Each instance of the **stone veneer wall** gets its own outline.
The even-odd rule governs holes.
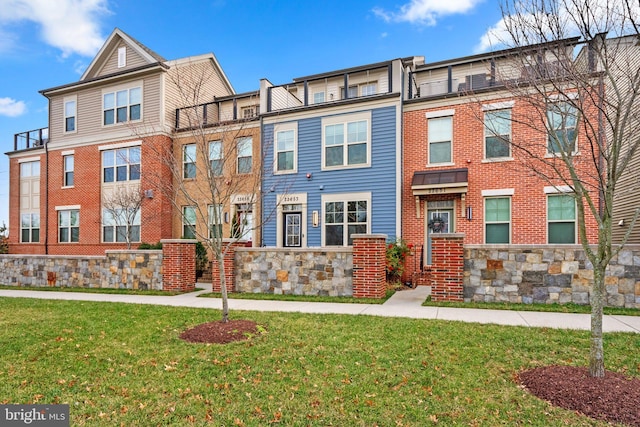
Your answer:
[[[524,245],[466,245],[464,252],[464,301],[530,303],[564,303],[589,304],[589,295],[593,280],[593,269],[580,245],[565,246],[547,245],[534,246]],[[610,306],[640,308],[640,246],[628,246],[611,261],[606,278],[606,304]]]
[[[306,248],[302,249],[282,248],[245,248],[237,247],[235,251],[235,290],[239,292],[309,295],[352,296],[353,257],[351,248]]]
[[[129,289],[151,289],[162,290],[162,250],[139,251],[134,250],[106,251],[106,256],[12,255],[0,255],[0,284],[20,286],[52,287],[122,288]]]

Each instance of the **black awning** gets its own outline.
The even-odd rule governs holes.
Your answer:
[[[466,193],[468,186],[468,168],[460,168],[458,169],[452,169],[433,171],[418,171],[414,173],[412,184],[413,195],[419,195],[443,193]]]

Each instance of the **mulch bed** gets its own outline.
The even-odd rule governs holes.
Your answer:
[[[640,379],[629,379],[623,374],[606,371],[604,378],[594,378],[589,375],[588,368],[582,367],[558,366],[548,366],[525,371],[519,374],[520,382],[534,395],[549,402],[554,405],[570,410],[579,412],[593,418],[627,425],[640,427]]]
[[[255,322],[247,320],[231,320],[225,323],[218,321],[205,323],[198,325],[191,329],[184,331],[179,337],[186,341],[196,343],[211,343],[224,344],[248,339],[250,336],[258,333],[258,326]]]

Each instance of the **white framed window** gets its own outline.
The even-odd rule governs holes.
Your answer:
[[[140,180],[140,176],[141,150],[139,146],[136,146],[102,151],[103,183]]]
[[[103,125],[112,125],[116,123],[125,123],[125,122],[141,120],[142,106],[142,91],[141,87],[133,87],[111,92],[103,92]]]
[[[322,196],[323,224],[322,234],[324,246],[350,246],[353,242],[352,235],[357,234],[368,233],[370,228],[371,218],[371,193],[354,193],[352,194],[339,194]]]
[[[485,111],[484,115],[485,143],[485,159],[492,159],[511,158],[510,144],[511,140],[511,109],[502,109],[500,110]]]
[[[122,68],[126,66],[126,47],[119,47],[118,50],[117,56],[118,64],[118,68]]]
[[[21,243],[39,243],[40,225],[40,217],[39,213],[21,213],[21,223],[20,227],[21,231]]]
[[[509,244],[511,232],[511,197],[486,197],[484,200],[484,206],[485,210],[484,214],[485,228],[485,243],[490,244]]]
[[[66,98],[64,100],[64,133],[71,133],[76,132],[77,99],[74,95],[74,97]]]
[[[223,175],[223,160],[222,141],[218,140],[214,141],[209,141],[209,155],[210,169],[213,176],[218,177]]]
[[[428,118],[428,157],[430,165],[437,164],[449,164],[453,162],[452,155],[452,132],[453,116],[448,116],[444,117]]]
[[[58,210],[58,226],[59,232],[58,234],[60,243],[68,243],[79,242],[80,220],[80,214],[79,209],[71,209],[67,210]]]
[[[315,92],[313,95],[313,103],[315,104],[324,103],[325,101],[325,93],[324,91],[322,92]]]
[[[183,179],[192,179],[196,177],[196,144],[187,144],[183,146],[183,154],[182,158],[183,170]]]
[[[547,107],[548,133],[548,140],[547,149],[548,153],[552,155],[564,153],[569,155],[576,152],[576,144],[577,132],[576,134],[578,112],[575,106],[568,101],[559,101],[551,104]]]
[[[296,124],[287,124],[283,125],[278,125],[274,128],[275,138],[275,173],[291,173],[297,171],[297,157]]]
[[[547,239],[549,244],[576,244],[576,202],[574,196],[567,194],[547,194]]]
[[[208,205],[208,215],[209,237],[210,239],[215,238],[223,238],[223,231],[222,227],[223,219],[222,220],[223,213],[222,208],[222,204],[218,204],[214,205]]]
[[[352,98],[356,98],[358,95],[358,86],[356,85],[349,85],[348,87],[347,96],[345,96],[345,94],[344,87],[341,88],[341,95],[342,99]]]
[[[373,82],[374,83],[369,83],[365,84],[360,87],[361,96],[366,96],[373,95],[377,94],[377,83]]]
[[[70,187],[74,186],[74,154],[68,155],[63,155],[63,186]]]
[[[20,163],[20,178],[40,177],[40,161],[27,161]]]
[[[103,209],[103,242],[108,243],[116,242],[120,243],[133,242],[140,242],[141,214],[140,209],[123,208],[113,210]]]
[[[323,143],[322,158],[322,165],[323,169],[333,169],[359,167],[365,167],[370,165],[370,159],[371,117],[369,112],[367,113],[361,113],[345,116],[336,116],[323,119],[322,136]]]
[[[242,137],[237,139],[236,143],[237,151],[237,174],[246,174],[251,173],[252,169],[252,152],[253,150],[252,137]]]
[[[182,214],[182,237],[188,239],[195,239],[196,237],[195,229],[196,225],[196,210],[195,206],[184,206]]]

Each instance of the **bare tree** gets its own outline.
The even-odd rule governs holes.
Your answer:
[[[181,237],[197,239],[204,244],[219,270],[222,296],[222,322],[229,322],[229,313],[224,258],[234,244],[244,241],[257,241],[264,221],[270,218],[261,211],[262,153],[260,143],[260,123],[258,119],[258,92],[215,100],[211,92],[211,82],[216,76],[211,68],[195,64],[173,70],[168,75],[178,106],[185,106],[177,110],[175,130],[172,135],[173,145],[171,150],[156,150],[155,153],[173,178],[171,182],[157,182],[157,187],[168,195],[176,214],[182,221]]]
[[[508,119],[515,125],[531,128],[529,134],[539,136],[505,140],[520,164],[574,200],[577,214],[579,240],[594,271],[593,287],[590,295],[591,315],[590,374],[595,377],[604,377],[604,356],[602,327],[603,307],[605,303],[605,273],[612,258],[618,254],[630,236],[640,211],[636,209],[623,237],[614,243],[612,221],[615,197],[621,191],[639,189],[621,188],[620,184],[630,172],[629,166],[635,156],[639,155],[640,129],[638,97],[640,93],[640,51],[637,45],[637,31],[638,3],[633,6],[627,1],[603,2],[592,0],[534,0],[525,2],[506,0],[502,3],[502,21],[492,30],[493,41],[508,48],[504,67],[498,66],[498,77],[511,97],[526,105]],[[589,238],[588,224],[597,227],[596,238]],[[500,132],[487,123],[487,128],[499,137]]]
[[[103,193],[102,207],[103,211],[103,237],[105,241],[126,242],[127,249],[131,249],[131,243],[140,241],[141,209],[145,196],[137,183],[136,185],[125,185],[113,188],[111,191]]]

